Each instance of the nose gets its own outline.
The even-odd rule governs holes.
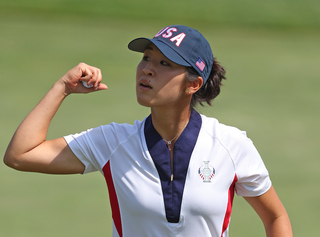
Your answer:
[[[150,76],[154,76],[154,72],[150,65],[150,64],[149,62],[143,70],[143,73],[146,75]]]

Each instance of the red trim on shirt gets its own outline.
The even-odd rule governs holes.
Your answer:
[[[112,217],[119,236],[122,237],[122,232],[121,217],[120,212],[119,205],[116,193],[112,176],[110,166],[110,162],[109,160],[103,168],[104,177],[105,177],[107,183],[109,196],[112,213]]]
[[[228,195],[228,201],[227,208],[226,212],[222,229],[222,232],[221,237],[223,237],[224,232],[226,231],[229,225],[230,221],[230,220],[232,209],[233,200],[234,196],[235,184],[237,181],[237,177],[236,174],[232,183],[229,188]]]

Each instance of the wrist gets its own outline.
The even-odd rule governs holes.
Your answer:
[[[70,90],[68,90],[67,86],[65,84],[62,80],[58,80],[58,81],[54,83],[54,84],[50,90],[51,91],[57,96],[63,100],[65,98],[70,94],[71,94]]]

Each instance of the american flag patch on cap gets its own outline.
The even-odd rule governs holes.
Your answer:
[[[204,70],[205,66],[206,66],[204,62],[201,58],[202,57],[198,57],[198,59],[196,63],[196,65],[202,72]]]

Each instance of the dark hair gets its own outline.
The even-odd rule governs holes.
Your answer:
[[[201,106],[204,106],[202,102],[206,102],[208,105],[212,106],[212,105],[211,101],[219,95],[220,91],[220,87],[222,84],[222,79],[226,79],[225,75],[226,71],[225,70],[216,59],[214,59],[211,71],[209,77],[207,81],[197,92],[193,94],[191,101],[191,108],[194,108],[198,102]],[[192,67],[187,67],[186,71],[187,73],[187,80],[190,81],[194,81],[199,75],[196,70]]]

